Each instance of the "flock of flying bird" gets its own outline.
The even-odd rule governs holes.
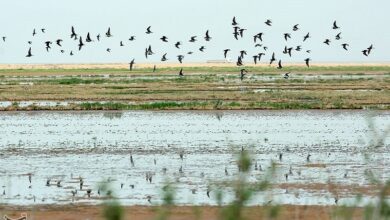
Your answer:
[[[253,56],[253,61],[255,65],[262,60],[268,50],[267,46],[263,44],[263,38],[266,33],[261,32],[253,35],[254,45],[255,48],[259,48],[260,52],[254,55]],[[72,25],[71,30],[70,38],[77,42],[78,42],[78,51],[82,50],[87,44],[96,41],[92,39],[90,32],[88,32],[85,38],[84,38],[78,34]],[[244,37],[244,32],[248,30],[240,27],[238,22],[234,16],[231,24],[233,28],[233,36],[237,41]],[[303,50],[303,45],[298,45],[293,47],[285,46],[282,53],[292,58],[293,52],[299,52]],[[237,58],[236,65],[240,67],[244,66],[243,59],[247,54],[247,50],[240,50]],[[372,44],[368,47],[360,52],[365,56],[369,56],[374,48]],[[151,44],[145,50],[144,54],[146,59],[154,54]],[[53,41],[45,41],[44,44],[48,53],[52,48]],[[292,38],[291,32],[287,32],[282,35],[286,43]],[[277,61],[275,52],[272,52],[269,62],[270,65]],[[204,36],[204,40],[208,42],[212,40],[209,30],[207,30]],[[334,41],[341,41],[342,37],[342,32],[337,32],[334,37]],[[176,55],[178,62],[183,63],[185,55],[183,54]],[[341,47],[346,51],[348,51],[350,46],[348,43],[340,43]],[[105,34],[105,37],[109,38],[113,37],[110,26]],[[198,36],[191,36],[187,42],[194,43],[198,40]],[[228,48],[223,50],[223,55],[226,60],[231,49]],[[303,36],[303,43],[307,42],[311,36],[309,31],[307,34]],[[300,30],[300,25],[297,24],[292,27],[291,31],[296,32]],[[323,44],[330,46],[333,40],[328,38],[323,41]],[[154,34],[150,25],[144,33],[148,35]],[[168,37],[164,35],[159,39],[164,43],[169,43]],[[180,40],[174,43],[174,45],[179,50],[183,44]],[[130,71],[132,71],[136,60],[133,58],[129,64]],[[243,79],[245,75],[248,71],[242,68],[240,72],[241,79]],[[334,21],[332,29],[337,31],[337,30],[341,29],[338,25],[336,21]],[[63,40],[58,38],[55,42],[57,46],[61,48]],[[161,58],[161,62],[164,62],[168,60],[167,53],[164,53]],[[264,22],[267,27],[272,27],[272,20],[269,19]],[[304,60],[307,67],[310,67],[311,58],[308,57]],[[32,48],[30,47],[26,56],[27,57],[33,57]],[[282,69],[283,67],[281,58],[277,63],[277,68]],[[199,46],[199,52],[205,52],[206,48],[205,46]],[[99,42],[103,36],[97,34],[95,39]],[[136,41],[136,36],[130,36],[128,40],[131,41]],[[119,44],[121,47],[125,46],[124,42],[120,40]],[[32,34],[33,38],[37,33],[36,29],[34,29]],[[179,76],[184,76],[182,68],[179,73]],[[45,34],[47,32],[43,27],[40,31]],[[288,78],[290,73],[286,73],[283,78]],[[307,54],[311,54],[311,50],[304,50]],[[193,51],[189,51],[186,55],[190,55],[194,53]],[[70,51],[70,56],[74,55],[74,51]],[[4,36],[2,41],[6,42],[6,37]],[[111,52],[111,48],[107,48],[106,51]],[[28,41],[28,44],[32,45],[32,41]],[[61,53],[65,53],[65,51],[61,49]],[[157,70],[155,65],[153,71]]]

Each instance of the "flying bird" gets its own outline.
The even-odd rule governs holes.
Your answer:
[[[337,34],[335,38],[336,40],[340,40],[341,38],[341,32]]]
[[[99,33],[96,37],[99,42],[100,40],[101,35]]]
[[[168,38],[166,36],[162,36],[160,39],[164,42],[168,42]]]
[[[84,45],[83,40],[82,42],[82,38],[80,35],[79,41],[79,45],[78,43],[79,48],[79,52],[81,50]]]
[[[190,40],[188,41],[191,42],[196,42],[196,37],[198,36],[192,36]]]
[[[124,46],[123,41],[120,41],[120,46],[123,47]]]
[[[36,34],[36,29],[33,29],[32,37],[33,36],[37,35]]]
[[[277,69],[282,69],[283,68],[282,63],[282,62],[283,61],[279,60]]]
[[[63,46],[61,44],[63,40],[61,39],[57,39],[56,42],[57,45],[61,47]]]
[[[45,42],[47,53],[49,50],[50,48],[51,50],[51,46],[49,46],[53,43],[51,41],[47,41]]]
[[[291,35],[288,33],[284,33],[284,38],[286,42],[289,38],[291,38]]]
[[[74,38],[76,41],[77,37],[77,34],[75,32],[74,26],[72,26],[71,29],[71,38]]]
[[[151,26],[147,27],[147,28],[145,33],[148,34],[152,34],[153,32],[151,30]]]
[[[271,26],[272,26],[272,22],[269,18],[265,23],[266,25]]]
[[[169,60],[166,58],[167,54],[168,53],[166,53],[162,56],[161,61],[163,62]]]
[[[85,41],[88,42],[92,42],[92,40],[90,36],[90,34],[88,31],[87,36]]]
[[[348,51],[348,48],[346,47],[349,47],[349,44],[345,43],[343,44],[342,45],[343,49],[347,51]]]
[[[270,65],[272,65],[272,64],[275,60],[276,62],[275,53],[273,53],[270,61]]]
[[[182,63],[182,62],[184,58],[184,56],[182,55],[178,55],[177,57],[179,62]]]
[[[333,26],[334,31],[335,30],[340,28],[338,27],[336,21],[334,21]]]
[[[289,77],[290,72],[286,73],[285,73],[283,77],[284,79],[288,79]]]
[[[323,43],[329,45],[330,45],[330,41],[331,43],[330,39],[326,39]]]
[[[234,16],[232,20],[232,24],[233,26],[237,26],[238,24],[236,21],[236,17]]]
[[[204,52],[205,48],[206,50],[205,46],[202,46],[198,49],[202,52]]]
[[[133,67],[133,66],[135,63],[135,59],[131,59],[133,60],[129,63],[129,70],[132,71]],[[131,159],[132,159],[132,158],[131,157]]]
[[[106,37],[112,37],[112,36],[111,32],[110,27],[109,27],[106,33]]]
[[[180,49],[181,42],[177,42],[175,45],[176,48]]]
[[[241,69],[240,72],[240,76],[241,82],[243,80],[245,76],[248,71],[245,69]]]
[[[299,30],[299,26],[298,28],[299,24],[297,24],[293,26],[293,31],[298,31]]]
[[[303,39],[304,43],[309,37],[310,39],[310,33],[307,33],[304,37],[304,41]]]
[[[33,56],[31,50],[31,46],[28,51],[28,55],[27,53],[26,57],[32,57]]]
[[[180,77],[184,76],[183,72],[183,68],[181,68],[179,72],[179,75]]]
[[[212,39],[209,34],[209,30],[207,30],[204,38],[206,41],[210,41]]]
[[[231,50],[229,49],[225,49],[224,52],[224,57],[226,60],[227,57],[227,53]]]
[[[135,36],[130,36],[129,41],[134,41],[135,40]]]
[[[310,63],[309,63],[311,59],[309,58],[307,58],[303,61],[305,61],[307,67],[310,67]]]

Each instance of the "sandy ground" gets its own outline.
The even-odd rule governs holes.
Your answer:
[[[22,215],[27,215],[27,219],[48,220],[56,219],[57,220],[71,220],[104,219],[103,213],[104,207],[98,206],[58,206],[54,207],[46,206],[41,206],[39,207],[4,207],[0,208],[0,212],[1,216],[7,215],[8,216],[14,218],[20,217]],[[279,216],[274,219],[305,220],[330,220],[336,209],[336,207],[321,206],[284,206],[280,208]],[[215,220],[220,219],[220,208],[216,207],[203,206],[203,207],[172,207],[168,220],[193,220],[197,219],[204,220]],[[147,220],[156,219],[161,213],[161,207],[132,206],[132,207],[124,207],[124,219],[139,220]],[[271,219],[268,216],[270,212],[270,207],[251,207],[245,209],[243,213],[244,218],[248,220]],[[354,219],[362,219],[362,209],[355,209],[354,215]]]
[[[89,64],[0,64],[0,69],[57,69],[127,69],[130,65],[126,63],[117,63],[97,64],[91,63]],[[177,63],[136,63],[134,68],[153,68],[154,64],[161,68],[176,67],[236,67],[235,63],[218,62],[198,63],[185,63],[181,64]],[[390,66],[390,62],[380,62],[378,63],[314,63],[310,66],[325,66],[329,67],[340,66]],[[286,63],[285,66],[305,66],[305,63]],[[249,64],[245,66],[268,67],[268,64],[259,64],[255,65],[253,64]]]

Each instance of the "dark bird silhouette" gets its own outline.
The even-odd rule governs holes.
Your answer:
[[[302,49],[302,47],[300,46],[298,46],[294,49],[297,51],[301,51]]]
[[[87,36],[85,41],[88,42],[92,42],[92,40],[90,36],[90,34],[88,31]]]
[[[255,44],[255,47],[262,47],[264,45],[260,44]]]
[[[225,49],[224,52],[224,57],[226,60],[227,57],[227,53],[231,50],[229,49]]]
[[[240,72],[240,80],[242,81],[243,80],[245,76],[248,71],[245,69],[241,69]]]
[[[285,73],[283,78],[286,79],[290,78],[289,77],[290,72],[286,73]]]
[[[111,32],[110,27],[109,27],[106,33],[106,37],[112,37],[112,36]]]
[[[233,26],[237,26],[238,24],[236,21],[236,17],[234,16],[232,20],[232,24]]]
[[[74,55],[72,50],[70,53],[70,56],[73,56]]]
[[[265,23],[266,25],[271,26],[272,26],[272,22],[269,18]]]
[[[254,36],[254,42],[255,44],[258,38],[260,41],[263,41],[262,37],[263,35],[263,33],[259,33],[255,35]]]
[[[331,43],[330,39],[326,39],[323,43],[329,45],[330,45],[330,41]]]
[[[4,43],[6,40],[6,36],[3,36],[2,38]]]
[[[123,41],[120,41],[120,46],[123,47],[124,46]]]
[[[33,29],[32,37],[33,36],[37,35],[36,34],[36,29]]]
[[[191,42],[196,42],[197,41],[196,38],[198,36],[192,36],[190,40],[188,41]]]
[[[110,50],[112,49],[108,48],[105,50],[110,53],[112,51]]]
[[[286,42],[289,38],[291,38],[291,35],[288,33],[284,33],[284,38]]]
[[[135,59],[132,59],[130,63],[129,64],[129,70],[132,71],[133,70],[133,66],[135,63]],[[133,166],[134,166],[134,162],[131,154],[130,159]]]
[[[293,31],[298,31],[299,29],[299,24],[297,24],[293,26]]]
[[[180,49],[181,43],[182,42],[177,42],[175,45],[176,48]]]
[[[33,56],[31,50],[31,46],[28,51],[28,55],[27,53],[26,57],[32,57]]]
[[[253,57],[254,61],[255,66],[257,64],[258,56],[259,55],[254,55]]]
[[[184,76],[183,72],[183,68],[181,68],[179,72],[179,75],[180,77]]]
[[[29,43],[31,46],[32,42],[33,41],[28,41],[28,45]]]
[[[337,34],[335,38],[337,40],[341,40],[341,32]]]
[[[311,50],[306,50],[306,53],[311,53]]]
[[[66,52],[64,50],[60,50],[61,54],[62,53]]]
[[[310,67],[310,63],[309,63],[311,59],[310,58],[306,58],[305,61],[307,67]]]
[[[241,39],[243,37],[244,31],[247,29],[240,29],[239,32]]]
[[[237,41],[238,40],[238,36],[241,34],[237,31],[238,32],[233,32],[234,37]]]
[[[275,53],[273,53],[270,61],[270,65],[272,65],[272,64],[275,60],[276,62]]]
[[[346,47],[349,47],[349,44],[345,43],[343,44],[342,45],[343,49],[347,51],[348,51],[348,48]]]
[[[178,55],[177,57],[179,62],[182,63],[183,59],[184,59],[184,55]]]
[[[367,52],[369,55],[374,48],[372,44],[367,48]]]
[[[241,59],[244,59],[244,55],[247,55],[247,52],[245,50],[241,50],[243,51],[240,51],[240,55]]]
[[[79,41],[79,45],[78,43],[79,48],[79,52],[81,50],[84,45],[83,40],[82,42],[82,38],[80,35]]]
[[[242,66],[243,65],[242,58],[239,56],[236,63],[237,66]]]
[[[198,49],[202,52],[204,52],[205,48],[206,50],[205,46],[202,46]]]
[[[149,47],[147,49],[148,55],[153,55],[154,53],[152,50],[152,48],[150,44]]]
[[[45,33],[45,30],[47,29],[43,28],[41,29],[42,33]]]
[[[204,38],[206,41],[210,41],[212,39],[209,34],[209,30],[207,30]]]
[[[337,22],[335,21],[334,20],[333,27],[334,30],[339,29],[338,25],[337,27]]]
[[[151,30],[151,26],[147,27],[147,28],[145,33],[148,34],[152,34],[153,32]]]
[[[135,36],[130,36],[129,41],[134,41],[135,40]]]
[[[99,33],[96,37],[99,42],[100,40],[101,35]]]
[[[168,53],[166,53],[162,56],[161,61],[163,62],[169,60],[166,58],[167,54]]]
[[[166,36],[162,36],[160,39],[164,42],[168,42],[168,38]]]
[[[259,53],[258,56],[258,60],[260,63],[262,56],[266,55],[263,53]]]
[[[50,48],[51,50],[51,46],[49,46],[53,43],[51,41],[47,41],[45,42],[46,48],[46,49],[48,52]]]
[[[77,34],[75,32],[74,26],[72,26],[71,29],[71,36],[70,37],[75,39],[76,41],[77,37]]]
[[[303,39],[304,43],[309,37],[310,39],[310,33],[307,33],[304,37],[304,41]]]
[[[61,39],[57,39],[56,42],[57,45],[61,47],[62,47],[62,44],[61,44],[63,40]]]
[[[153,72],[155,72],[157,68],[156,69],[156,65],[154,65],[153,70]],[[155,162],[156,164],[156,161]]]
[[[279,60],[277,69],[282,69],[283,68],[282,63],[282,62],[283,61]]]
[[[194,52],[190,51],[186,53],[189,55],[194,54],[192,53]]]

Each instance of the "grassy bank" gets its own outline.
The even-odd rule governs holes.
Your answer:
[[[301,66],[293,66],[285,69],[281,72],[269,67],[248,67],[249,74],[241,81],[236,67],[188,67],[183,78],[177,75],[178,67],[158,69],[154,74],[146,68],[132,72],[122,69],[40,69],[0,70],[0,101],[18,102],[23,101],[62,101],[79,102],[66,106],[54,106],[48,107],[36,105],[22,107],[18,104],[6,107],[2,106],[1,110],[140,110],[144,109],[161,110],[171,109],[196,110],[221,109],[372,109],[390,109],[390,69],[386,66],[350,66],[340,67],[336,66],[324,67],[317,66],[309,69]],[[290,79],[283,79],[283,73],[291,70]]]

